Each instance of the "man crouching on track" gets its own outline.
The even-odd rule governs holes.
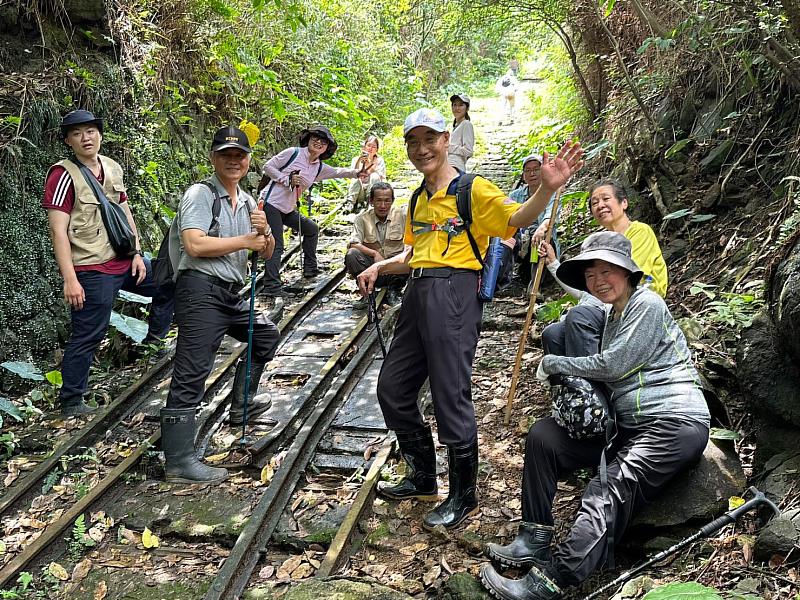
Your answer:
[[[162,446],[165,457],[166,480],[172,482],[216,482],[228,476],[226,469],[207,466],[198,460],[194,449],[196,409],[203,397],[205,382],[212,369],[216,353],[225,333],[244,343],[248,337],[249,303],[238,296],[246,277],[249,251],[259,252],[265,259],[272,255],[275,243],[261,205],[239,187],[238,182],[248,173],[251,151],[246,134],[233,126],[217,130],[212,142],[210,158],[215,174],[208,180],[219,195],[221,203],[216,232],[212,226],[215,194],[208,185],[195,184],[187,190],[180,204],[177,216],[181,238],[181,254],[176,285],[176,320],[179,327],[172,379],[166,405],[161,411]],[[254,397],[266,363],[273,358],[279,338],[278,328],[259,312],[254,319],[250,400]],[[235,375],[230,416],[231,425],[241,424],[243,419],[245,374],[244,361],[240,360]],[[248,416],[257,416],[270,408],[268,400],[259,404],[248,404]]]
[[[473,221],[468,231],[457,227],[456,190],[461,173],[447,163],[449,136],[444,118],[436,111],[423,108],[409,115],[403,126],[408,157],[424,178],[414,213],[406,215],[405,241],[412,249],[396,257],[373,264],[357,278],[362,294],[371,292],[379,275],[411,272],[393,340],[378,380],[377,395],[387,426],[396,432],[401,453],[408,465],[407,475],[397,486],[379,485],[379,493],[392,499],[436,499],[438,494],[435,451],[431,428],[426,425],[416,401],[425,379],[429,378],[439,439],[448,449],[449,493],[447,498],[424,517],[423,524],[428,530],[440,525],[449,528],[457,526],[478,507],[476,488],[478,465],[477,427],[471,395],[471,370],[478,340],[482,307],[477,295],[481,265],[475,254],[485,255],[490,236],[510,238],[515,228],[529,226],[543,209],[553,192],[583,165],[581,145],[567,142],[556,157],[546,157],[540,188],[522,206],[508,199],[494,184],[480,177],[473,180],[471,199]],[[473,251],[470,234],[478,249]]]

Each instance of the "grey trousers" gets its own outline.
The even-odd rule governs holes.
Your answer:
[[[380,373],[377,388],[377,395],[387,427],[396,431],[416,431],[426,426],[417,403],[418,394],[426,378],[429,378],[439,439],[442,444],[461,446],[477,442],[477,427],[471,393],[471,375],[480,329],[482,306],[478,298],[478,272],[457,272],[446,278],[425,277],[411,280],[404,296],[393,339]]]
[[[608,474],[610,510],[615,540],[619,540],[637,509],[647,502],[653,501],[674,476],[693,465],[700,459],[708,441],[708,427],[696,421],[676,419],[659,419],[633,429],[620,427],[612,449],[608,456]],[[552,508],[559,478],[578,468],[597,466],[604,446],[604,437],[588,440],[573,440],[551,416],[536,422],[528,433],[523,474],[523,521],[547,525],[553,525]],[[599,474],[588,483],[576,519],[566,538],[555,547],[547,570],[560,586],[580,584],[605,563],[607,554],[605,508]]]

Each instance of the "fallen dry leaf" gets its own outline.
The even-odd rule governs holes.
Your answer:
[[[309,577],[313,574],[315,570],[311,564],[304,562],[295,569],[291,574],[293,579],[301,579]]]
[[[230,452],[224,452],[218,454],[207,456],[204,459],[205,462],[212,464],[219,463],[225,460],[229,456]]]
[[[428,548],[428,544],[423,542],[419,542],[412,545],[400,548],[399,552],[406,556],[414,556],[418,553]]]
[[[69,575],[64,567],[58,563],[52,561],[48,567],[48,573],[57,579],[61,581],[66,581],[69,579]]]
[[[106,598],[108,591],[106,582],[102,579],[96,586],[94,590],[93,597],[94,600],[103,600]]]
[[[78,583],[86,577],[91,569],[93,564],[91,560],[87,558],[82,560],[76,564],[71,575],[71,580],[74,584]]]
[[[260,570],[258,575],[260,579],[268,579],[272,577],[275,573],[275,568],[272,564],[264,567]]]
[[[441,566],[437,565],[433,567],[423,575],[423,582],[426,587],[430,587],[441,575]]]
[[[269,484],[274,475],[274,470],[271,463],[264,466],[261,471],[260,477],[260,481],[264,484]]]

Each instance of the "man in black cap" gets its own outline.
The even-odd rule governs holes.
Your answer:
[[[366,180],[370,176],[363,170],[332,167],[322,162],[333,156],[338,146],[329,129],[321,124],[301,131],[298,147],[286,148],[266,162],[263,168],[264,178],[260,198],[265,201],[265,210],[269,224],[276,232],[276,246],[272,257],[266,261],[263,294],[270,297],[280,296],[282,292],[279,270],[283,246],[283,226],[302,233],[303,265],[303,277],[314,277],[319,273],[316,251],[319,229],[312,219],[299,214],[298,202],[304,192],[316,182],[327,179],[361,177]]]
[[[251,150],[246,134],[233,126],[218,130],[213,139],[210,156],[215,173],[205,182],[191,186],[184,195],[176,216],[181,239],[181,252],[176,285],[176,318],[179,328],[174,367],[166,408],[161,410],[162,445],[166,462],[166,480],[174,482],[212,482],[225,479],[226,469],[209,467],[197,459],[194,449],[196,409],[203,397],[205,381],[212,369],[216,353],[225,333],[244,343],[248,340],[249,303],[236,294],[244,285],[248,269],[248,253],[254,251],[269,259],[275,247],[275,241],[263,210],[263,202],[257,203],[237,185],[249,170]],[[278,328],[262,313],[256,313],[253,320],[252,359],[248,415],[254,417],[267,411],[271,405],[268,395],[254,403],[259,382],[267,362],[273,358],[279,338]],[[245,402],[245,361],[240,359],[234,380],[230,417],[231,425],[242,424]],[[220,201],[218,219],[213,219],[215,197]]]
[[[83,401],[94,352],[106,333],[117,292],[122,289],[153,298],[146,341],[159,341],[168,331],[172,320],[173,304],[171,296],[162,295],[153,282],[150,261],[142,255],[137,234],[135,256],[117,256],[112,246],[100,213],[100,201],[80,170],[80,165],[85,165],[99,182],[107,200],[121,206],[134,233],[136,227],[129,205],[121,166],[112,159],[99,154],[103,133],[103,121],[86,110],[76,110],[67,114],[62,121],[61,132],[65,142],[74,151],[74,158],[61,161],[50,168],[46,180],[42,206],[46,209],[56,259],[64,281],[63,291],[65,299],[71,308],[72,333],[64,352],[61,368],[63,383],[60,392],[61,411],[64,416],[90,414],[96,410]]]

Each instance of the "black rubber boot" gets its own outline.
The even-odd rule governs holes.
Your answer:
[[[554,528],[550,526],[546,526],[532,523],[521,522],[517,536],[510,544],[503,546],[492,543],[487,544],[490,557],[496,560],[502,565],[507,567],[528,568],[534,565],[543,568],[550,560],[550,545],[552,540]]]
[[[65,417],[90,415],[96,413],[98,409],[87,405],[82,399],[78,404],[62,405],[61,414]]]
[[[165,458],[165,469],[166,481],[178,483],[210,483],[222,481],[227,477],[227,469],[211,467],[199,461],[195,453],[194,442],[196,429],[195,414],[195,409],[172,409],[164,408],[160,410],[162,439],[161,443]]]
[[[406,476],[396,485],[391,485],[386,482],[378,482],[378,493],[388,498],[400,500],[412,498],[423,500],[438,500],[438,490],[436,474],[436,454],[431,429],[427,428],[410,432],[396,432],[401,454],[407,465]]]
[[[462,447],[448,446],[449,490],[448,498],[424,517],[423,526],[427,529],[432,529],[439,525],[449,529],[457,526],[477,510],[478,504],[476,492],[478,465],[478,447],[477,442]]]
[[[247,410],[248,423],[252,421],[258,416],[269,410],[272,405],[271,398],[265,392],[260,399],[255,399],[258,389],[260,380],[266,365],[262,363],[253,362],[251,365],[249,399]],[[244,415],[244,392],[246,376],[246,359],[240,359],[237,364],[231,396],[231,404],[229,420],[231,426],[242,426]]]
[[[555,600],[562,597],[561,590],[556,583],[537,567],[533,566],[526,576],[517,580],[506,578],[498,574],[490,564],[484,564],[480,571],[480,578],[482,583],[492,596],[500,600]]]

